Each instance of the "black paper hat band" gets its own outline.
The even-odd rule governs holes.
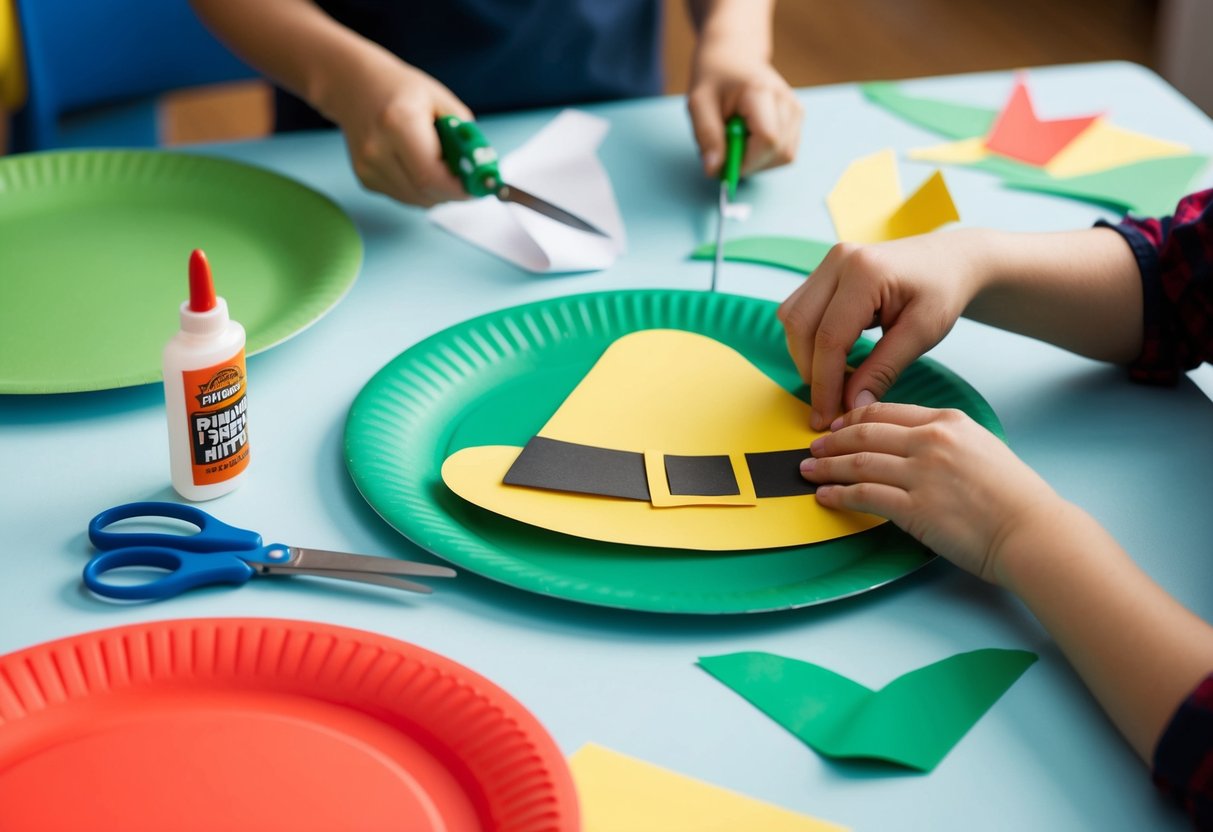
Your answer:
[[[600,496],[655,502],[650,487],[650,475],[644,453],[609,449],[535,436],[525,446],[503,479],[505,484]],[[729,455],[684,455],[660,454],[664,464],[664,482],[668,484],[668,497],[747,497]],[[753,488],[753,498],[800,496],[815,493],[816,485],[803,479],[799,471],[800,462],[812,455],[808,448],[745,453],[744,460]]]

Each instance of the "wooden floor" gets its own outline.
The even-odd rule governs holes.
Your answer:
[[[881,79],[892,79],[1051,64],[1121,59],[1152,66],[1157,0],[782,0],[776,10],[774,63],[793,86]],[[255,137],[270,131],[268,87],[254,82],[173,94],[165,99],[166,135],[170,144]],[[686,91],[693,38],[682,0],[663,0],[667,6],[664,39],[668,93]]]

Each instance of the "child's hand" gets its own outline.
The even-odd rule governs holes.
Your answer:
[[[807,280],[782,303],[777,313],[785,328],[789,351],[804,382],[811,384],[812,428],[822,431],[839,413],[880,400],[908,365],[943,339],[984,283],[988,270],[983,231],[973,230],[926,235],[865,246],[846,243],[836,245]],[[844,378],[847,354],[864,329],[880,325],[884,336],[848,380]]]
[[[765,61],[743,58],[726,48],[703,47],[697,51],[687,102],[695,136],[706,175],[718,176],[723,162],[726,118],[736,115],[744,117],[749,133],[741,173],[745,175],[792,162],[799,147],[803,108],[791,88],[779,73]]]
[[[375,79],[356,95],[348,96],[343,104],[335,108],[335,119],[343,131],[355,173],[364,186],[406,203],[427,207],[438,203],[467,197],[459,181],[446,167],[434,123],[438,116],[452,114],[462,119],[472,119],[472,113],[454,94],[430,75],[392,58],[382,62],[364,77]]]
[[[802,476],[820,485],[815,496],[824,507],[868,512],[886,517],[923,544],[960,567],[993,583],[1000,583],[999,556],[1017,535],[1039,533],[1041,525],[1051,523],[1065,504],[1039,476],[1013,454],[1005,444],[962,412],[890,403],[878,403],[851,412],[835,422],[835,431],[811,444],[813,457],[801,463]]]

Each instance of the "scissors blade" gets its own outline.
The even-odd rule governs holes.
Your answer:
[[[430,587],[405,579],[404,575],[420,575],[432,577],[454,577],[456,572],[448,567],[340,552],[287,547],[289,554],[287,559],[280,562],[260,559],[250,565],[261,575],[303,575],[353,581],[427,594],[433,592]]]
[[[497,197],[503,201],[519,204],[573,228],[607,238],[610,238],[607,233],[577,216],[517,187],[503,184],[497,191]]]
[[[286,567],[279,570],[280,574],[293,574],[344,580],[373,584],[425,594],[430,594],[434,591],[428,586],[391,575],[352,570],[333,570],[311,569],[298,570]]]
[[[727,195],[728,187],[727,182],[722,181],[720,187],[718,210],[715,253],[711,278],[710,292],[716,292],[718,277],[722,268],[723,258],[723,248],[724,228],[727,209]]]
[[[396,560],[391,558],[295,547],[290,547],[290,560],[288,565],[296,571],[306,570],[330,572],[336,571],[380,574],[385,575],[402,575],[436,577],[455,577],[456,571],[448,567],[417,562]]]

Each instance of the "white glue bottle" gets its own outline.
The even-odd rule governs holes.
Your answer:
[[[168,427],[172,486],[183,498],[194,501],[213,499],[235,489],[247,471],[249,458],[245,353],[245,333],[242,326],[229,318],[226,301],[215,294],[209,265],[203,251],[193,250],[189,265],[189,299],[180,306],[180,329],[163,350],[163,374]]]

